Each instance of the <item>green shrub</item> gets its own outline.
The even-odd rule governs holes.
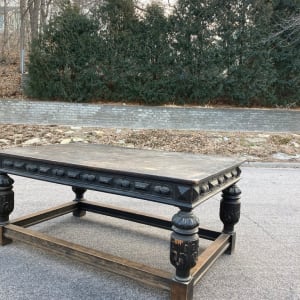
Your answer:
[[[92,99],[99,99],[111,101],[136,102],[152,105],[159,105],[167,103],[186,104],[228,103],[243,106],[261,105],[266,106],[284,106],[288,107],[300,105],[300,62],[299,39],[297,31],[287,30],[275,40],[269,39],[281,21],[299,12],[299,1],[247,1],[233,0],[223,1],[177,0],[176,7],[168,17],[163,8],[155,3],[147,6],[143,12],[137,11],[134,0],[107,0],[98,2],[93,12],[88,15],[82,15],[74,8],[67,6],[56,17],[51,20],[38,39],[33,42],[30,54],[28,96],[45,99],[61,99],[69,101],[84,101]]]
[[[97,24],[85,16],[79,14],[77,10],[68,6],[58,15],[50,21],[38,39],[33,42],[30,55],[29,72],[30,79],[28,85],[27,92],[31,97],[44,98],[61,99],[71,101],[82,101],[101,96],[105,89],[101,74],[97,68],[98,45],[99,41],[97,34]]]

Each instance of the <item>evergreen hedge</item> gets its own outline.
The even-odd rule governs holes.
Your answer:
[[[300,105],[300,38],[288,31],[276,39],[268,38],[277,30],[281,21],[299,12],[300,0],[253,1],[227,0],[178,0],[175,8],[169,16],[158,4],[150,4],[143,13],[137,11],[132,0],[108,0],[97,7],[89,14],[83,15],[70,6],[66,6],[58,15],[51,20],[37,40],[33,42],[30,55],[29,72],[30,79],[27,90],[29,96],[45,99],[61,99],[69,101],[107,100],[112,101],[127,101],[155,105],[167,103],[182,104],[202,104],[222,102],[245,106],[257,105],[272,106],[287,106]]]
[[[49,22],[43,33],[38,39],[32,43],[32,47],[30,55],[29,72],[29,81],[27,89],[27,93],[31,96],[43,99],[62,99],[72,101],[82,101],[100,96],[104,86],[101,77],[96,68],[98,51],[98,37],[97,33],[98,25],[92,20],[84,16],[79,14],[77,10],[68,6],[63,12]]]

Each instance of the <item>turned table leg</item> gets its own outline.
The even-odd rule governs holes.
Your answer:
[[[0,245],[2,246],[7,244],[11,242],[11,240],[4,237],[3,233],[4,229],[4,227],[9,221],[9,216],[12,211],[13,211],[14,207],[14,200],[13,183],[14,183],[13,179],[9,177],[6,173],[1,172],[0,175]]]
[[[72,190],[75,194],[76,195],[74,200],[75,202],[79,202],[84,200],[84,196],[83,196],[86,191],[86,189],[74,186],[73,188],[72,186]],[[85,215],[86,213],[86,211],[78,208],[74,211],[73,212],[73,216],[77,217],[81,217]]]
[[[172,217],[172,230],[170,248],[170,260],[172,264],[176,269],[176,274],[174,280],[172,295],[172,299],[192,299],[193,294],[191,285],[187,284],[191,281],[190,269],[196,265],[198,259],[199,249],[199,238],[198,234],[199,222],[198,218],[189,210],[185,211],[181,210]]]
[[[224,225],[223,232],[231,235],[231,243],[229,247],[226,252],[227,254],[231,254],[234,252],[236,239],[236,234],[234,230],[234,225],[238,223],[240,216],[240,210],[241,204],[240,200],[241,190],[235,184],[222,191],[222,199],[220,203],[220,218]]]

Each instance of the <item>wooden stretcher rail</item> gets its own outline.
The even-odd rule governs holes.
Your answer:
[[[199,255],[197,265],[191,271],[193,280],[186,284],[179,284],[173,280],[171,273],[145,265],[89,248],[35,231],[12,224],[8,224],[3,229],[5,238],[14,240],[18,240],[53,252],[68,258],[74,259],[99,268],[136,280],[142,283],[170,291],[173,299],[180,298],[181,293],[188,295],[188,291],[192,290],[192,286],[196,284],[217,259],[222,254],[225,252],[229,245],[230,236],[226,234],[220,234],[218,238],[207,248]]]
[[[158,218],[152,215],[143,213],[137,211],[125,209],[121,209],[110,205],[101,205],[97,203],[90,201],[83,201],[78,203],[80,209],[95,213],[106,215],[108,216],[135,222],[163,229],[170,230],[172,229],[172,223],[170,219],[166,218],[161,218],[163,217]],[[211,230],[206,228],[200,227],[198,233],[200,238],[208,239],[212,241],[216,239],[220,234],[220,232]]]
[[[27,229],[11,224],[5,225],[4,233],[4,237],[15,240],[14,239],[42,248],[46,249],[66,257],[78,260],[87,264],[134,279],[140,282],[154,286],[166,290],[170,290],[170,283],[171,273],[163,271],[141,264],[134,262],[105,253],[60,239],[38,232],[25,228]]]
[[[25,216],[19,218],[12,221],[11,224],[17,225],[23,227],[27,227],[32,226],[37,224],[66,214],[72,212],[77,209],[77,205],[78,204],[73,201],[65,204],[41,211]]]
[[[218,258],[220,256],[227,250],[230,244],[230,235],[226,234],[220,234],[218,238],[209,246],[198,256],[198,261],[195,267],[191,270],[191,274],[194,279],[194,286],[208,270]]]
[[[230,235],[225,234],[205,229],[199,229],[199,236],[207,239],[214,240],[199,256],[197,264],[191,271],[191,275],[193,280],[186,284],[179,284],[173,280],[171,273],[154,268],[92,249],[25,228],[74,211],[78,209],[82,209],[96,213],[128,220],[153,226],[168,230],[171,230],[172,224],[170,220],[163,218],[159,219],[148,214],[141,214],[135,211],[130,210],[118,209],[112,206],[105,205],[100,205],[94,202],[86,201],[78,203],[73,201],[68,203],[45,210],[17,219],[6,225],[3,229],[3,234],[6,239],[14,239],[39,247],[46,249],[66,257],[72,258],[96,267],[117,273],[122,275],[159,288],[171,291],[172,299],[176,299],[176,293],[181,296],[181,293],[188,295],[193,285],[195,285],[217,259],[220,255],[224,253],[229,246],[230,242]]]
[[[142,214],[139,212],[132,210],[127,210],[108,205],[100,205],[97,203],[89,201],[80,202],[76,202],[72,201],[65,204],[61,205],[35,213],[14,220],[10,223],[16,225],[26,228],[37,224],[66,214],[74,211],[78,209],[113,217],[152,226],[163,229],[170,230],[172,229],[172,223],[169,219],[160,217],[160,218],[155,217],[149,214]],[[211,240],[215,240],[220,234],[220,232],[210,230],[206,228],[200,227],[198,233],[200,238]]]

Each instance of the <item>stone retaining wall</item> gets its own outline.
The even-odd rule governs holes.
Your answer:
[[[41,101],[17,100],[5,100],[0,100],[0,123],[23,124],[49,124],[111,128],[155,129],[171,129],[233,131],[258,131],[281,132],[300,132],[300,111],[284,110],[235,109],[218,109],[191,107],[157,107],[122,105],[104,105]]]

